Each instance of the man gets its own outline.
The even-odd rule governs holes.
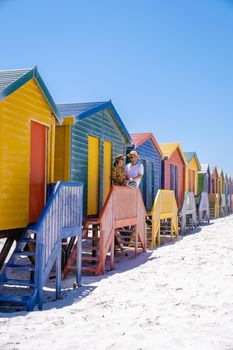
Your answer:
[[[136,187],[139,187],[141,180],[142,177],[144,173],[144,169],[143,164],[139,163],[138,160],[140,157],[137,153],[136,151],[131,151],[128,155],[129,158],[131,162],[127,164],[125,168],[128,181],[127,181],[128,183],[133,182],[137,183],[136,184]]]

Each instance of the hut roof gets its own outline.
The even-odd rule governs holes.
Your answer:
[[[207,164],[201,164],[201,170],[198,172],[205,174],[209,171],[207,170],[211,171],[209,169],[209,165]]]
[[[185,157],[188,165],[194,157],[196,161],[196,162],[198,166],[198,170],[201,170],[201,166],[198,159],[196,152],[184,152]]]
[[[133,143],[136,147],[138,147],[148,140],[151,139],[154,145],[158,151],[161,157],[162,158],[163,158],[163,154],[161,149],[153,134],[151,133],[132,133],[131,136]]]
[[[186,164],[186,159],[179,143],[177,142],[175,143],[160,143],[159,145],[163,153],[164,157],[166,157],[170,158],[170,156],[174,153],[176,149],[178,149],[180,153],[183,160],[184,164]]]
[[[221,168],[217,168],[218,173],[219,177],[222,176],[220,177],[224,177],[224,173],[222,169]]]
[[[60,104],[57,105],[57,107],[61,116],[65,118],[66,117],[74,117],[76,122],[77,122],[93,115],[102,110],[106,109],[110,110],[111,113],[117,125],[118,126],[125,137],[127,143],[131,143],[131,138],[129,133],[119,115],[111,101],[110,99],[109,101],[99,102],[76,103]]]
[[[212,165],[210,167],[210,173],[213,174],[214,172],[215,171],[216,171],[218,176],[219,176],[218,170],[216,166]]]
[[[38,71],[37,66],[31,68],[20,69],[10,70],[0,70],[0,101],[1,101],[10,95],[30,80],[34,78],[38,84],[43,94],[54,114],[59,123],[61,123],[61,119],[55,103],[52,97],[40,75]]]

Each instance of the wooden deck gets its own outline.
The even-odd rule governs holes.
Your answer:
[[[155,248],[156,242],[159,246],[161,242],[161,233],[168,234],[173,238],[173,234],[178,238],[178,210],[177,203],[175,198],[174,191],[170,190],[159,190],[157,193],[152,210],[150,216],[151,216],[152,230],[151,246]]]
[[[110,257],[110,269],[114,268],[115,241],[117,230],[126,227],[134,227],[135,255],[137,255],[139,242],[145,251],[147,246],[146,229],[146,224],[145,220],[146,216],[146,212],[140,190],[135,188],[125,187],[113,186],[107,198],[101,213],[98,219],[87,219],[83,228],[83,242],[87,244],[83,244],[82,269],[86,271],[92,272],[96,275],[104,274],[106,269],[106,260],[107,256]],[[64,271],[65,276],[70,271],[75,271],[77,255],[75,245]],[[83,266],[88,262],[93,264],[90,266]],[[91,245],[88,249],[88,241],[90,241]]]

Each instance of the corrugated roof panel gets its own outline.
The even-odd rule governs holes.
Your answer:
[[[196,153],[194,152],[184,152],[185,158],[186,156],[187,163],[190,163],[192,159],[192,158],[196,156]]]
[[[186,164],[186,159],[179,143],[175,142],[177,143],[160,143],[159,145],[161,149],[164,156],[170,158],[170,156],[174,153],[176,149],[178,149],[180,153],[183,160],[184,164]]]
[[[211,165],[210,168],[210,173],[212,174],[216,171],[218,175],[218,170],[216,166]]]
[[[165,143],[167,144],[160,143],[159,145],[165,157],[170,157],[170,156],[176,149],[179,145],[179,143]]]
[[[150,135],[150,133],[133,133],[132,135],[131,133],[132,140],[136,147],[140,146],[140,145],[148,139]]]
[[[99,106],[108,103],[106,102],[88,102],[86,103],[74,103],[62,104],[58,104],[57,107],[62,117],[69,116],[74,116],[78,117],[84,113]]]
[[[208,164],[201,164],[201,169],[200,173],[207,173],[209,166]]]
[[[162,158],[163,158],[163,154],[161,149],[153,134],[151,133],[133,133],[132,135],[131,133],[132,140],[136,147],[138,147],[148,140],[149,139],[151,139],[154,145],[159,153],[161,157]]]
[[[131,137],[129,133],[121,119],[114,106],[111,101],[99,102],[76,103],[64,104],[58,104],[57,107],[59,112],[62,117],[68,117],[72,116],[75,117],[77,123],[80,119],[81,120],[94,115],[98,112],[102,110],[107,109],[111,112],[112,116],[125,138],[127,143],[131,143]]]
[[[16,81],[31,70],[33,68],[25,68],[25,69],[7,70],[0,71],[0,92],[10,85]]]
[[[19,69],[11,70],[4,70],[0,71],[0,101],[4,99],[13,93],[22,86],[26,83],[33,78],[35,79],[42,92],[44,96],[51,108],[58,122],[61,123],[61,119],[55,103],[51,95],[39,73],[36,66],[32,68]]]

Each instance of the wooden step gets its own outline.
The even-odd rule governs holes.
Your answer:
[[[97,251],[99,250],[99,247],[93,246],[82,246],[82,252],[83,254],[86,250],[86,252]]]
[[[10,264],[5,266],[7,267],[5,268],[9,268],[13,270],[14,268],[14,270],[27,271],[35,271],[35,266],[31,265],[22,265]]]
[[[36,255],[35,252],[29,251],[25,251],[15,250],[14,253],[15,255],[28,256],[35,256]]]
[[[0,295],[0,303],[5,303],[21,305],[27,305],[27,304],[31,297],[29,296],[8,296],[10,295],[6,296]]]
[[[83,231],[98,231],[101,229],[98,227],[94,228],[83,229]]]
[[[17,243],[25,243],[23,242],[30,243],[36,243],[36,239],[28,238],[22,238],[24,239],[19,239],[21,240]]]
[[[19,280],[13,279],[9,279],[5,281],[0,281],[0,285],[21,286],[30,287],[34,287],[35,285],[33,281],[27,280]]]
[[[92,219],[88,220],[84,225],[84,227],[86,227],[92,225],[100,225],[100,220],[98,219],[95,220],[95,219],[90,220]]]
[[[88,266],[88,267],[83,266],[81,267],[82,271],[86,272],[84,271],[89,272],[93,272],[93,274],[96,270],[96,267],[92,267]],[[72,266],[67,266],[67,270],[70,271],[76,272],[77,268],[78,267]]]
[[[82,266],[82,271],[85,272],[90,272],[95,273],[96,271],[96,267],[86,267]]]
[[[92,256],[89,257],[85,256],[83,257],[82,255],[82,261],[99,261],[99,257],[90,257]]]
[[[123,239],[131,239],[132,235],[128,235],[120,234],[120,238]]]
[[[97,237],[86,237],[84,238],[82,239],[84,240],[93,241],[97,241],[101,238]]]

